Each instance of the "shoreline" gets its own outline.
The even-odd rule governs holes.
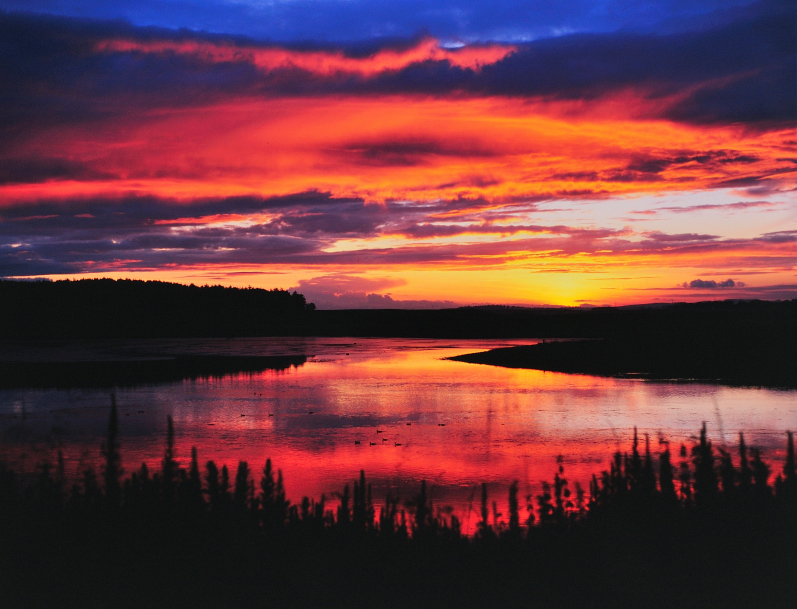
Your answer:
[[[600,340],[591,339],[546,342],[534,345],[499,348],[447,358],[453,361],[495,366],[619,378],[637,378],[660,382],[696,382],[781,389],[797,389],[797,376],[794,372],[795,348],[784,343],[766,350],[760,341],[740,341],[731,346],[725,341],[702,345],[688,344],[680,340],[661,341],[608,339]]]
[[[306,355],[255,356],[213,355],[182,355],[168,356],[162,355],[145,358],[78,361],[0,361],[0,389],[98,388],[124,387],[205,378],[219,377],[241,373],[254,373],[270,370],[282,371],[303,365],[307,360]]]

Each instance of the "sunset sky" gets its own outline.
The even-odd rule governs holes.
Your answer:
[[[0,0],[0,277],[32,278],[122,277],[298,290],[320,307],[433,307],[473,304],[550,305],[623,304],[734,298],[797,299],[797,5],[791,0],[547,1],[339,0]]]

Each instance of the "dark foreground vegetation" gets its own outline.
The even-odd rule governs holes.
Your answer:
[[[517,482],[508,487],[508,513],[501,515],[482,486],[481,519],[475,536],[464,536],[455,513],[431,503],[424,482],[413,498],[386,497],[377,508],[364,473],[329,504],[324,497],[292,504],[286,498],[282,475],[268,459],[259,473],[241,461],[234,473],[210,461],[201,467],[195,449],[186,469],[175,460],[173,426],[169,418],[166,447],[159,471],[151,472],[143,465],[124,479],[113,406],[99,474],[87,467],[68,491],[62,458],[56,466],[41,465],[38,475],[29,479],[0,467],[0,605],[4,607],[537,607],[793,607],[796,593],[797,479],[792,433],[788,433],[786,464],[773,481],[769,464],[740,437],[738,459],[710,444],[704,427],[695,446],[653,455],[646,437],[643,448],[635,435],[630,454],[615,454],[606,471],[593,477],[588,491],[569,483],[561,466],[538,496],[519,497]]]

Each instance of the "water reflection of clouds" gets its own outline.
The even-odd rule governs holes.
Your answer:
[[[675,450],[707,421],[712,442],[723,443],[717,424],[717,407],[721,415],[725,440],[731,449],[741,429],[749,445],[761,447],[769,460],[782,459],[786,429],[797,429],[797,403],[794,392],[688,384],[667,384],[475,365],[444,360],[446,356],[503,345],[502,341],[359,339],[256,339],[192,342],[191,350],[212,350],[217,345],[229,353],[295,353],[310,349],[317,357],[298,368],[117,390],[123,460],[128,473],[143,461],[157,469],[163,449],[166,415],[175,417],[179,461],[186,465],[192,445],[197,447],[201,464],[212,459],[231,468],[244,459],[257,474],[268,456],[284,473],[290,498],[329,496],[365,469],[378,501],[389,488],[409,499],[422,478],[430,481],[433,499],[465,513],[475,484],[487,482],[502,508],[508,485],[516,479],[536,493],[540,480],[553,478],[557,456],[563,454],[567,477],[586,486],[590,475],[604,469],[615,449],[629,450],[634,426],[649,436],[653,453],[660,452],[659,437],[670,440]],[[0,429],[3,453],[26,450],[29,468],[61,447],[71,473],[87,458],[99,460],[109,404],[109,392],[80,390],[36,391],[0,391]],[[25,420],[11,418],[25,409]],[[179,348],[179,341],[171,341],[169,348]]]

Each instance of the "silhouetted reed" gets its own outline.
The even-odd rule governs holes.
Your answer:
[[[101,482],[91,466],[85,467],[69,493],[66,489],[63,454],[59,454],[57,467],[42,462],[34,482],[0,463],[0,506],[6,522],[21,510],[134,514],[151,518],[178,517],[248,520],[260,534],[291,530],[312,531],[334,530],[337,534],[423,540],[462,536],[460,521],[449,507],[435,511],[423,480],[419,492],[404,504],[410,515],[409,522],[398,498],[389,493],[377,512],[364,471],[337,496],[339,506],[333,511],[323,497],[318,501],[306,497],[296,505],[287,500],[282,471],[273,467],[271,459],[267,459],[261,473],[258,493],[248,462],[239,461],[232,490],[226,464],[220,469],[213,460],[206,462],[204,476],[200,471],[196,448],[192,448],[188,469],[181,467],[175,457],[173,420],[168,416],[166,442],[160,470],[151,476],[145,463],[124,480],[118,437],[117,403],[112,399],[107,435],[100,454],[104,457]],[[645,455],[641,456],[636,428],[630,455],[616,452],[609,464],[609,469],[591,477],[589,497],[577,482],[573,496],[560,455],[552,482],[542,481],[534,510],[531,496],[527,497],[525,518],[521,521],[517,480],[508,489],[508,521],[504,522],[495,502],[489,502],[487,484],[481,485],[481,508],[475,536],[481,540],[525,537],[533,527],[574,526],[602,520],[636,521],[696,513],[716,517],[742,514],[752,517],[777,512],[797,517],[797,480],[793,433],[787,432],[787,454],[783,469],[770,485],[771,470],[757,449],[749,449],[740,433],[738,467],[729,451],[713,447],[703,424],[698,442],[689,450],[681,445],[676,487],[669,443],[663,440],[656,473],[649,438],[645,437]]]
[[[787,432],[786,461],[771,485],[770,467],[757,449],[748,448],[740,433],[737,462],[728,450],[713,448],[703,424],[698,442],[689,449],[681,445],[679,464],[673,465],[669,442],[661,440],[658,460],[653,456],[647,435],[643,455],[635,429],[630,454],[617,451],[604,472],[592,476],[588,493],[567,479],[562,456],[558,458],[552,482],[542,481],[540,492],[520,505],[517,480],[508,487],[507,521],[482,484],[480,518],[473,536],[467,535],[452,508],[434,506],[424,480],[417,494],[404,502],[389,492],[380,506],[375,505],[364,471],[337,495],[337,505],[307,497],[295,504],[287,500],[282,472],[267,458],[256,486],[253,471],[245,460],[238,463],[233,484],[227,467],[207,460],[201,472],[196,449],[192,449],[187,469],[177,461],[173,421],[168,417],[165,448],[159,472],[151,473],[144,463],[123,480],[116,405],[112,400],[100,478],[86,466],[68,492],[62,454],[55,467],[41,463],[35,477],[23,476],[0,463],[0,541],[8,541],[11,547],[23,547],[33,538],[54,539],[70,530],[69,544],[93,548],[100,536],[111,535],[120,551],[154,547],[182,556],[199,542],[206,547],[231,547],[247,556],[261,543],[277,556],[287,552],[334,553],[341,561],[383,561],[389,549],[393,561],[415,561],[413,569],[443,552],[447,560],[497,560],[493,567],[474,567],[474,577],[495,576],[503,559],[529,564],[546,577],[562,577],[557,570],[577,556],[619,555],[649,562],[650,547],[677,557],[659,567],[675,572],[682,559],[692,566],[716,552],[737,556],[759,542],[774,553],[790,547],[785,565],[793,565],[793,543],[797,538],[797,480],[793,433]],[[704,577],[718,577],[708,566]],[[720,577],[733,578],[730,570]]]

